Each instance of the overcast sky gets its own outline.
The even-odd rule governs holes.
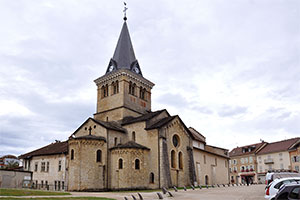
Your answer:
[[[172,116],[178,114],[188,127],[192,126],[205,136],[208,144],[229,149],[240,146],[258,142],[262,139],[269,142],[300,136],[300,0],[176,0],[152,1],[128,0],[128,25],[135,53],[145,77],[156,84],[152,91],[152,110],[167,109]],[[89,117],[96,111],[96,86],[93,81],[104,74],[114,51],[123,24],[123,1],[87,0],[18,0],[0,0],[0,155],[10,154],[19,155],[51,143],[55,140],[65,140]]]

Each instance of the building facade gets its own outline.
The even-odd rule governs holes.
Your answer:
[[[259,143],[258,143],[240,147],[235,148],[229,153],[230,159],[229,163],[230,169],[230,179],[231,183],[246,183],[247,181],[251,183],[256,183],[261,182],[258,176],[257,171],[257,162],[256,155],[259,151],[265,147],[267,143],[263,142]]]
[[[194,164],[196,172],[196,183],[199,185],[211,185],[228,183],[229,179],[229,159],[228,150],[222,148],[211,146],[206,144],[206,138],[201,134],[193,128],[189,128],[194,137],[193,144]]]
[[[50,184],[57,190],[63,188],[72,191],[96,191],[142,189],[150,189],[176,186],[180,187],[197,184],[228,183],[228,157],[225,149],[209,146],[204,143],[204,148],[195,146],[198,139],[177,115],[171,116],[167,110],[151,111],[151,91],[154,84],[143,76],[140,65],[135,57],[126,21],[125,19],[114,54],[109,63],[105,74],[94,81],[97,87],[97,109],[93,118],[89,118],[79,126],[67,141],[54,143],[37,150],[20,156],[24,160],[26,170],[33,171],[33,179],[35,184],[48,188]],[[195,168],[198,163],[206,165],[202,167],[197,178]],[[206,161],[200,160],[206,155]],[[203,180],[207,176],[208,181]]]
[[[289,148],[290,159],[291,163],[291,170],[300,173],[300,141],[297,142]]]

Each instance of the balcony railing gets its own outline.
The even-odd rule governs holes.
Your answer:
[[[264,163],[267,164],[273,164],[274,162],[272,158],[267,158],[269,159],[264,159]]]

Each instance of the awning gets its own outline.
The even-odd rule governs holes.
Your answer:
[[[255,173],[251,173],[249,174],[242,174],[239,176],[255,176]]]

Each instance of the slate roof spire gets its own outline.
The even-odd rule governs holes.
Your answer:
[[[131,42],[130,36],[126,22],[127,18],[125,14],[124,21],[120,35],[118,41],[113,57],[111,59],[107,69],[106,74],[113,72],[116,70],[121,69],[126,69],[132,71],[141,76],[142,76],[142,73],[137,60],[134,53],[133,46]]]

